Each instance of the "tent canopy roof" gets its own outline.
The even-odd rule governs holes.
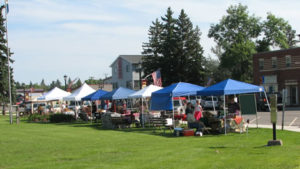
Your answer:
[[[208,96],[230,95],[237,94],[250,93],[263,92],[264,90],[264,88],[260,86],[253,85],[248,83],[238,81],[230,79],[226,79],[228,80],[225,80],[216,84],[206,88],[200,91],[197,91],[197,95]]]
[[[107,93],[101,97],[100,98],[100,99],[105,100],[110,100],[127,99],[129,95],[135,92],[136,91],[127,88],[119,87],[119,88]]]
[[[100,89],[98,90],[97,91],[86,96],[81,99],[82,100],[91,100],[92,101],[99,100],[101,96],[105,95],[105,94],[109,92],[102,90]]]
[[[38,100],[50,101],[53,100],[62,100],[64,96],[65,97],[70,95],[70,93],[63,90],[57,87],[54,88],[46,93],[42,96],[37,99]]]
[[[163,88],[158,86],[152,85],[150,85],[146,87],[128,96],[128,98],[146,98],[151,97],[151,94],[156,91],[161,89]]]
[[[175,83],[162,89],[155,92],[154,91],[152,95],[167,95],[175,97],[182,96],[196,95],[197,93],[197,91],[205,89],[204,88],[204,87],[188,83],[182,82],[178,82],[180,83]]]
[[[202,90],[205,88],[203,87],[188,83],[182,82],[178,82],[180,83],[176,83],[157,91],[152,93],[151,104],[151,110],[173,110],[172,97],[187,96],[196,95],[197,91]]]
[[[80,101],[81,99],[82,98],[94,92],[95,92],[95,90],[85,83],[81,86],[81,87],[75,90],[72,94],[68,96],[63,98],[63,100],[70,101]]]

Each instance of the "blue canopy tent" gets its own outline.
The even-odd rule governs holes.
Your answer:
[[[197,91],[197,95],[206,96],[211,96],[230,95],[247,93],[251,93],[264,92],[264,88],[260,86],[253,85],[248,83],[238,81],[230,79],[228,79],[213,85],[202,90]]]
[[[99,100],[101,96],[105,95],[107,92],[108,94],[108,92],[100,89],[96,91],[97,92],[92,93],[89,95],[82,98],[81,100],[86,101],[92,101]]]
[[[91,101],[100,100],[100,97],[109,92],[102,90],[100,89],[96,91],[95,92],[90,94],[86,96],[81,99],[83,101]],[[103,106],[103,102],[100,103],[102,103],[101,105]],[[95,106],[97,106],[97,111],[98,109],[98,105]],[[90,107],[93,108],[93,107],[94,106]],[[97,104],[97,102],[95,103]]]
[[[197,91],[197,95],[204,96],[219,96],[223,95],[224,97],[224,116],[226,116],[225,107],[225,95],[243,94],[246,93],[253,93],[264,92],[266,96],[266,94],[263,87],[254,85],[247,83],[234,80],[230,79],[228,79],[213,85],[202,90]],[[225,121],[225,127],[226,125],[226,119]],[[225,133],[226,135],[226,131],[225,129]]]
[[[205,88],[204,87],[188,83],[183,82],[179,82],[166,87],[162,89],[152,93],[151,100],[151,110],[172,110],[173,112],[173,121],[174,119],[173,99],[173,97],[186,96],[192,96],[197,94],[197,91],[203,90]]]
[[[129,95],[135,93],[133,92],[137,92],[136,91],[129,89],[121,87],[119,87],[119,88],[107,93],[104,95],[100,97],[100,99],[105,100],[112,100],[127,99]]]

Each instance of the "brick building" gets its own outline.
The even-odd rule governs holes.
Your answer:
[[[300,47],[282,50],[258,53],[253,56],[253,77],[255,85],[263,85],[265,88],[267,93],[281,93],[284,88],[287,92],[287,99],[286,97],[287,105],[291,106],[295,105],[299,105],[299,99],[300,93],[299,89],[300,85],[300,48]]]

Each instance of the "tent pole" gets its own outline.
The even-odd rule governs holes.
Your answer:
[[[271,111],[269,102],[265,91],[264,90],[265,97],[268,105],[269,111]]]
[[[226,107],[225,100],[225,94],[224,97],[224,131],[226,136],[226,110],[225,105]]]
[[[75,106],[74,110],[75,114],[75,118],[77,121],[77,110],[76,105],[77,107],[76,103],[76,99],[75,102]]]
[[[144,119],[143,110],[144,112],[143,105],[143,98],[141,98],[142,102],[142,113],[141,111],[142,115],[142,126],[144,129]]]
[[[92,124],[93,116],[93,112],[92,114],[93,110],[93,101],[91,101],[91,122]]]
[[[173,119],[172,120],[174,128],[175,130],[175,114],[174,109],[173,96],[171,97],[172,101],[172,105]]]
[[[211,96],[213,107],[215,115],[216,113],[215,107],[214,103],[213,96]]]

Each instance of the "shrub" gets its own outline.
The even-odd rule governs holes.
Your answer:
[[[73,115],[63,114],[52,114],[54,115],[50,115],[50,119],[49,119],[51,123],[55,123],[66,122],[71,122],[75,121],[75,117]]]
[[[33,114],[28,117],[28,121],[33,122],[48,122],[49,120],[49,115],[43,115],[37,114]]]

